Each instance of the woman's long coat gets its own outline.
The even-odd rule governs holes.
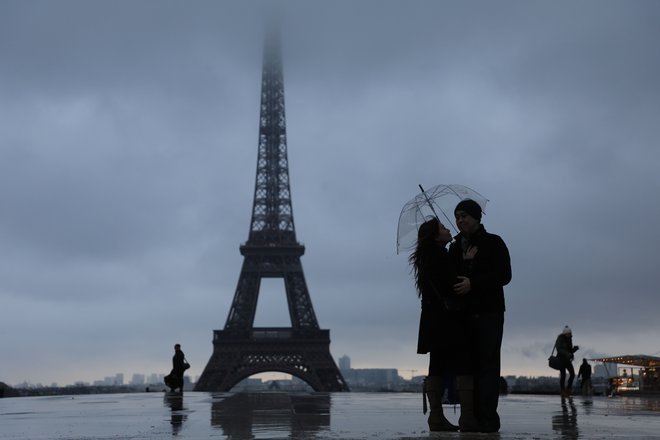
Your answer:
[[[424,273],[428,275],[420,281],[421,299],[422,309],[420,319],[417,353],[424,354],[432,351],[447,354],[448,358],[454,357],[456,350],[465,350],[470,344],[466,309],[456,311],[456,307],[464,307],[465,300],[453,293],[453,285],[456,281],[456,268],[450,261],[448,253],[444,247],[439,247],[422,263],[425,268]]]

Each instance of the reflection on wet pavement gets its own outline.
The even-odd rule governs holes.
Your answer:
[[[552,416],[552,428],[556,433],[561,434],[561,438],[568,438],[566,439],[578,438],[579,433],[578,430],[578,412],[572,397],[567,398],[561,398],[561,411],[560,411]]]
[[[272,393],[254,394],[238,394],[230,395],[213,402],[211,408],[211,425],[220,428],[227,439],[270,438],[290,435],[294,438],[313,435],[329,430],[330,424],[330,394],[324,394],[304,395]]]
[[[559,396],[519,395],[502,396],[499,407],[503,427],[498,434],[429,433],[421,406],[421,395],[409,393],[254,393],[216,393],[188,392],[180,393],[150,393],[0,398],[0,440],[28,440],[58,439],[69,440],[94,439],[135,440],[171,438],[266,439],[315,440],[336,439],[376,439],[380,440],[445,438],[476,439],[545,439],[660,438],[660,398],[589,397],[577,396],[561,400]],[[459,407],[445,406],[445,415],[455,424],[460,414]]]
[[[170,421],[172,428],[172,435],[178,435],[182,427],[183,423],[187,418],[187,414],[185,412],[184,402],[182,393],[165,393],[164,400],[165,405],[171,409],[171,416]]]

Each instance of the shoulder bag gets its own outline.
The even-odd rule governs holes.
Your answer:
[[[555,352],[556,344],[554,348],[553,346],[553,350],[550,357],[548,359],[548,366],[553,369],[557,370],[561,370],[563,362],[562,361],[559,357],[554,355],[554,350]]]

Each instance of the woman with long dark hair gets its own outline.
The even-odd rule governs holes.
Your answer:
[[[460,278],[457,274],[455,266],[451,263],[446,246],[452,239],[451,232],[436,218],[431,218],[419,227],[416,248],[409,258],[415,280],[416,289],[422,305],[420,321],[417,353],[422,354],[429,354],[429,371],[424,383],[424,393],[428,398],[430,409],[428,422],[430,431],[457,431],[460,426],[461,431],[478,431],[477,423],[472,411],[472,395],[462,395],[458,386],[461,414],[458,426],[451,424],[443,414],[442,399],[450,378],[457,378],[459,385],[461,379],[472,375],[473,361],[471,354],[474,347],[468,321],[468,296],[454,294],[453,287]],[[466,258],[473,258],[478,251],[476,247],[471,247],[466,254]]]

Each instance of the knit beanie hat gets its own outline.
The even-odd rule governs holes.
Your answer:
[[[567,326],[565,326],[562,332],[562,334],[567,335],[568,335],[572,334],[572,330]]]
[[[463,211],[475,219],[480,221],[482,216],[482,211],[481,207],[478,203],[473,200],[469,199],[465,199],[458,203],[454,211],[455,214],[459,210]]]

